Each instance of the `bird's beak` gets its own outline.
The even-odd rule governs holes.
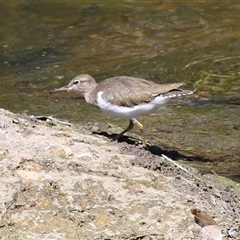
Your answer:
[[[70,89],[68,85],[65,86],[57,89],[55,89],[51,91],[50,92],[50,93],[61,92],[65,91],[69,91]]]

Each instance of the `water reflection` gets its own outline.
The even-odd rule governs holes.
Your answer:
[[[187,88],[193,88],[197,90],[196,98],[189,102],[189,109],[176,110],[176,106],[169,107],[172,116],[183,121],[187,117],[194,122],[192,118],[197,115],[199,119],[194,127],[208,126],[212,136],[217,136],[214,140],[218,150],[218,155],[224,156],[227,152],[239,157],[239,138],[240,114],[239,107],[240,85],[240,70],[238,49],[240,45],[239,18],[240,4],[233,1],[221,2],[186,2],[124,1],[111,4],[104,1],[93,1],[37,2],[22,1],[18,2],[3,2],[0,11],[0,33],[2,37],[0,41],[1,53],[0,98],[1,106],[12,111],[38,115],[49,115],[83,123],[103,121],[119,124],[119,120],[109,118],[97,111],[89,111],[89,106],[77,96],[52,96],[48,95],[49,90],[66,84],[73,77],[81,73],[89,73],[99,80],[112,76],[127,75],[144,78],[161,83],[183,81],[187,83]],[[150,117],[146,117],[149,131],[147,134],[168,144],[182,145],[186,148],[195,148],[196,141],[189,141],[191,135],[184,124],[178,121],[170,123],[167,108]],[[224,128],[226,122],[230,130],[226,133],[232,136],[230,147],[220,145],[219,129]],[[161,127],[167,119],[166,128],[174,129],[174,143],[172,142],[173,132],[170,138],[161,132]],[[201,148],[203,152],[209,136],[201,137],[202,144]],[[207,112],[213,113],[219,117],[213,120],[213,116]],[[210,126],[214,126],[217,121],[217,128]],[[233,159],[237,163],[239,158]],[[175,106],[180,103],[175,101]],[[181,140],[184,135],[186,140]],[[152,129],[153,123],[156,129]]]

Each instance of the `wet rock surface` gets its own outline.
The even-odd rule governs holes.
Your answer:
[[[154,155],[138,146],[130,145],[126,143],[115,143],[104,137],[93,135],[86,131],[61,125],[54,126],[27,116],[14,114],[0,108],[0,235],[1,239],[166,239],[198,239],[197,227],[190,209],[195,208],[203,210],[209,214],[219,226],[223,235],[223,239],[240,239],[240,195],[239,184],[213,175],[200,175],[193,169],[182,168],[172,163],[165,157]]]

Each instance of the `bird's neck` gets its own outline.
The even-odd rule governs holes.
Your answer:
[[[92,105],[97,105],[97,95],[96,91],[94,91],[96,88],[98,84],[96,83],[90,85],[92,86],[88,88],[88,90],[84,93],[84,97],[87,103],[91,104]]]

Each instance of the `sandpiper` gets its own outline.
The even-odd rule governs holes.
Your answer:
[[[182,82],[170,84],[159,84],[143,79],[126,76],[122,76],[109,78],[97,83],[93,77],[87,74],[82,74],[73,78],[68,85],[51,91],[50,93],[64,91],[76,91],[82,93],[87,103],[96,106],[101,110],[106,113],[113,116],[130,120],[129,124],[127,128],[119,134],[117,135],[116,140],[123,136],[127,132],[133,128],[134,124],[138,126],[141,132],[143,147],[147,147],[147,142],[145,139],[143,131],[143,126],[136,118],[139,116],[152,113],[168,102],[170,98],[191,94],[194,92],[192,91],[179,89],[184,83]]]

